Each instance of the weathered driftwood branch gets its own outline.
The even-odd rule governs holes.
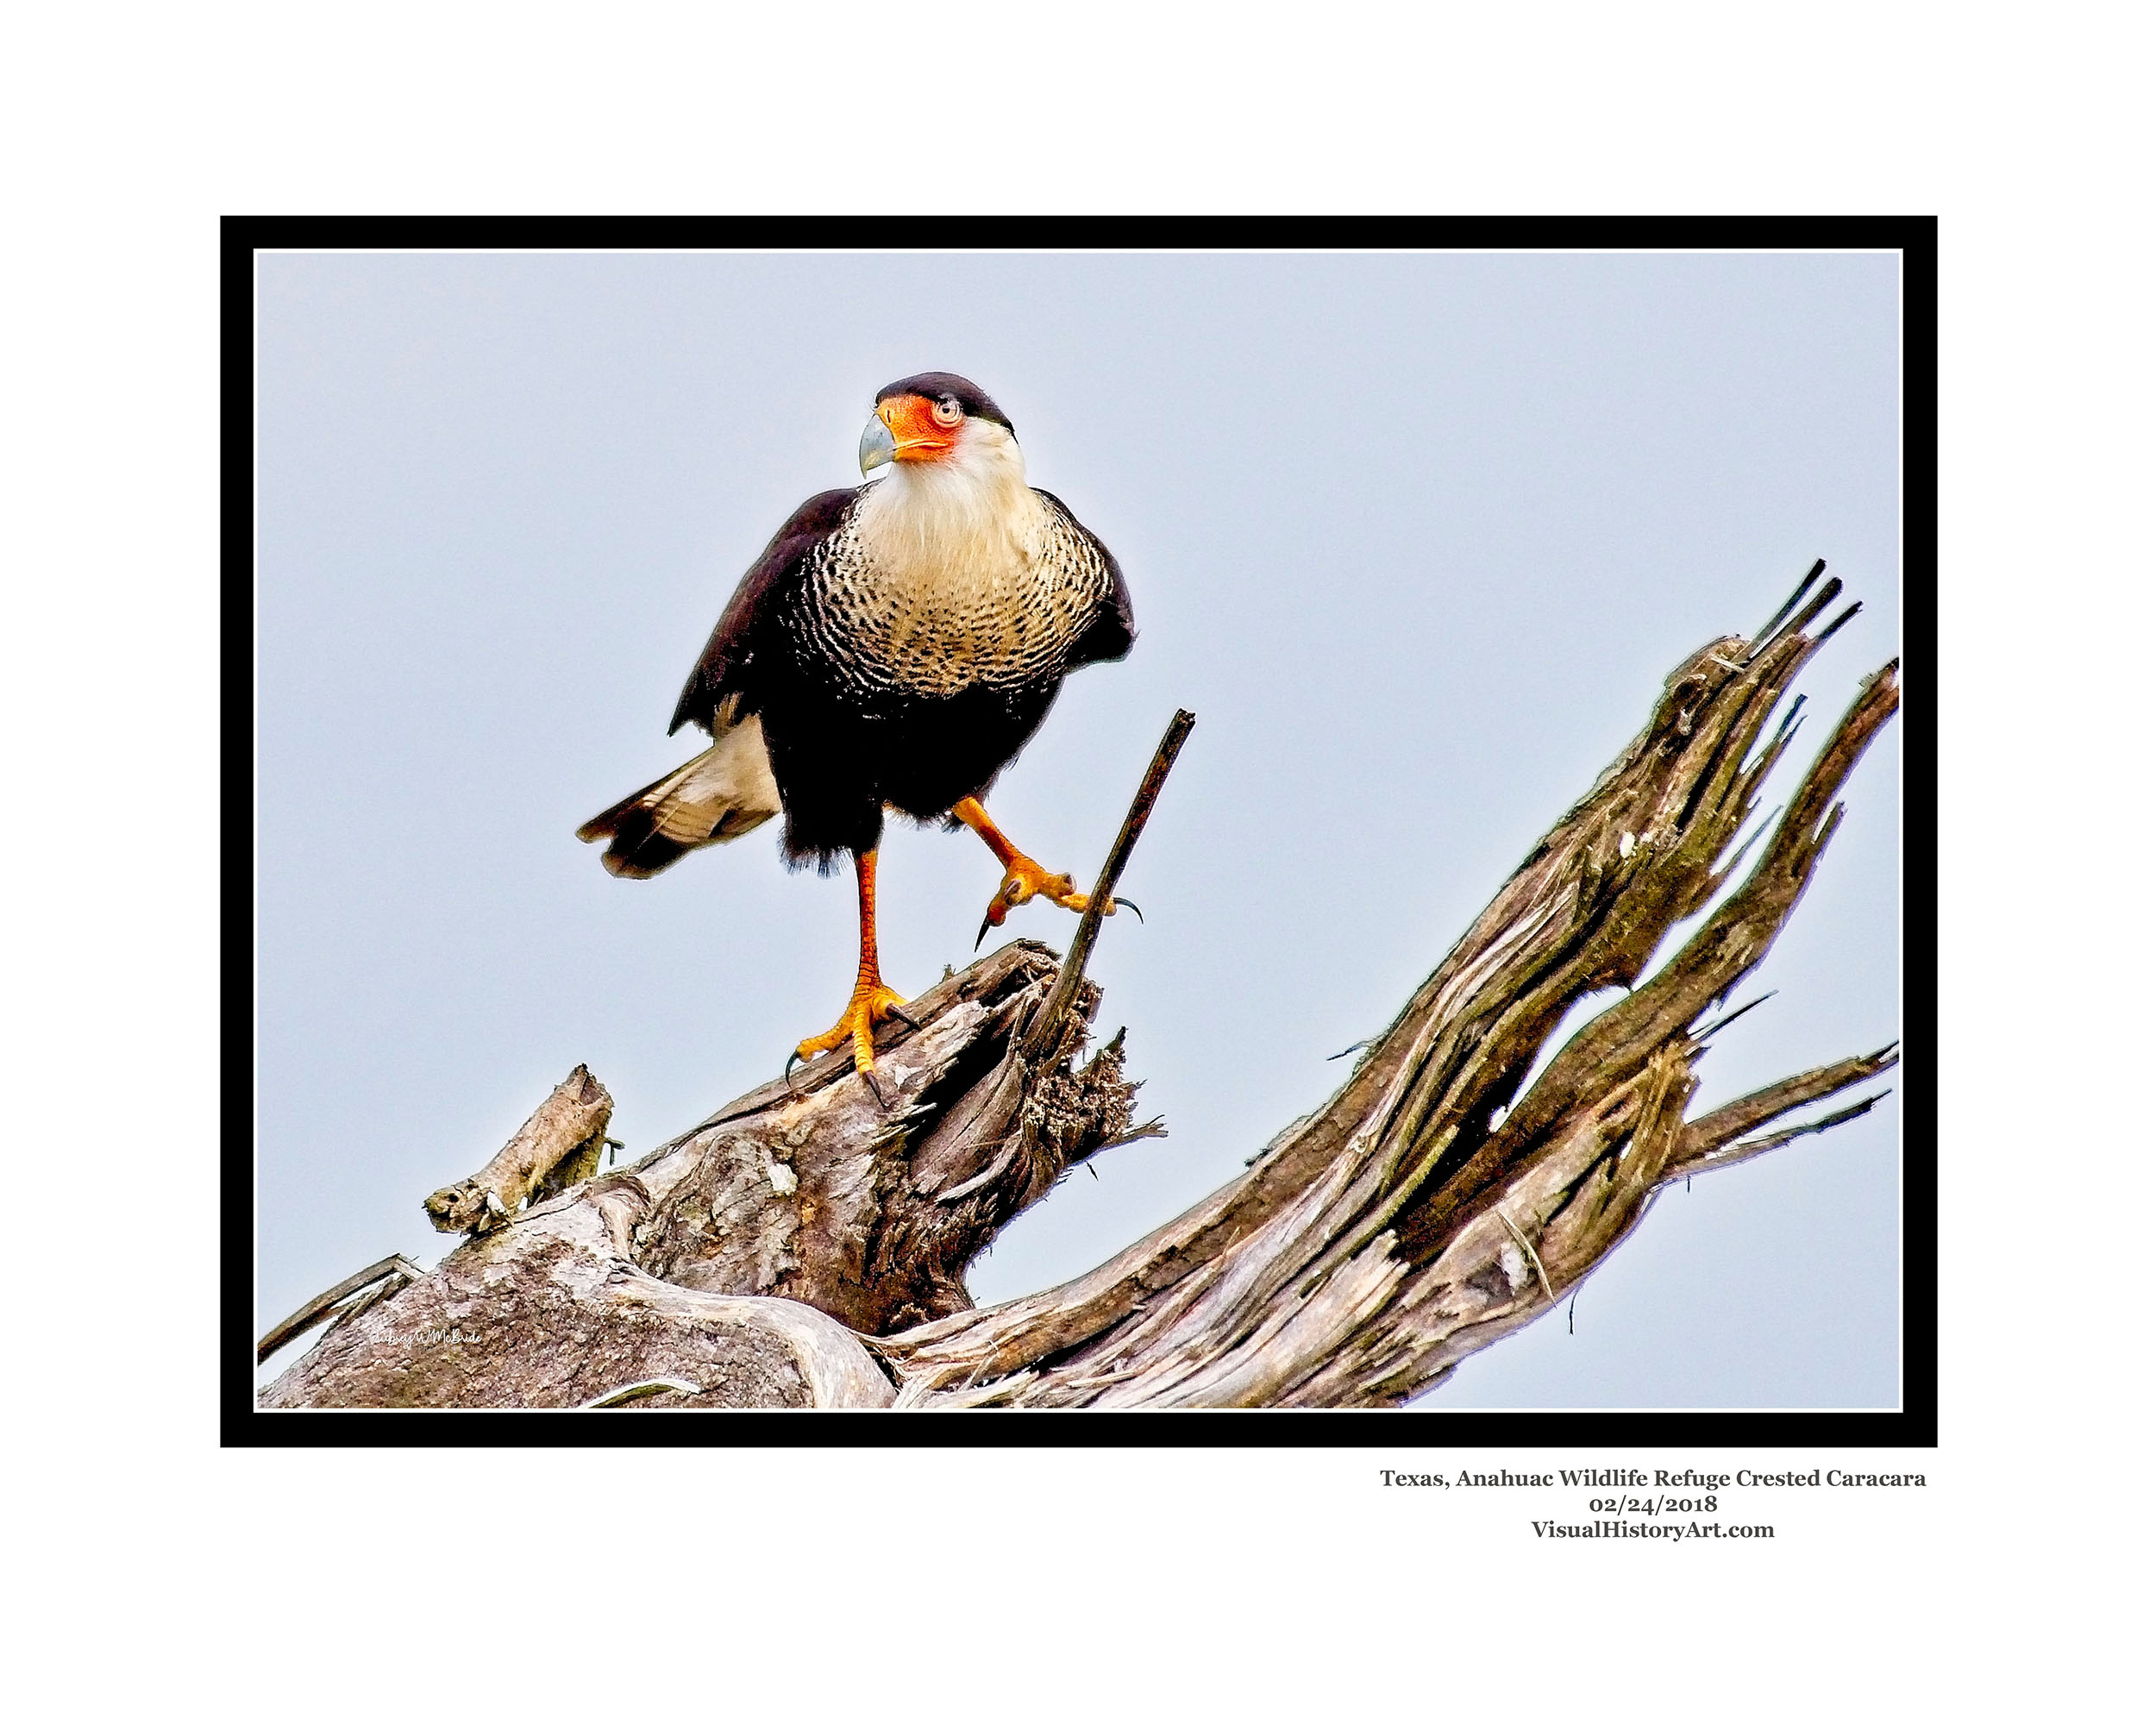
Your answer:
[[[1899,700],[1893,664],[1870,678],[1778,819],[1736,844],[1796,725],[1795,710],[1769,735],[1770,718],[1802,666],[1855,608],[1808,631],[1839,591],[1816,569],[1758,637],[1714,642],[1672,675],[1645,730],[1540,844],[1325,1107],[1282,1133],[1239,1178],[1084,1277],[984,1312],[971,1309],[962,1272],[1001,1227],[1084,1157],[1132,1135],[1120,1035],[1077,1064],[1098,990],[1032,943],[1011,944],[932,989],[878,1036],[882,1101],[835,1055],[746,1095],[629,1170],[597,1176],[464,1244],[429,1276],[348,1319],[264,1393],[265,1405],[1125,1407],[1395,1406],[1439,1380],[1457,1361],[1548,1308],[1633,1227],[1661,1185],[1734,1163],[1865,1111],[1876,1095],[1797,1126],[1762,1130],[1890,1069],[1891,1048],[1818,1068],[1687,1121],[1695,1067],[1710,1038],[1748,1007],[1714,1015],[1787,922],[1840,819],[1835,794]],[[1614,984],[1629,988],[1526,1081],[1568,1007]],[[1709,910],[1670,960],[1640,980],[1665,934]],[[1075,1011],[1044,1011],[1059,974],[1073,977]],[[1763,835],[1764,851],[1733,890],[1708,909]]]
[[[1461,1358],[1543,1311],[1633,1228],[1659,1185],[1787,1140],[1744,1136],[1798,1106],[1841,1091],[1893,1064],[1890,1049],[1806,1074],[1687,1124],[1683,1113],[1711,1026],[1700,1021],[1760,960],[1796,906],[1841,816],[1833,797],[1899,700],[1895,665],[1875,673],[1812,766],[1752,872],[1651,980],[1639,978],[1671,927],[1707,907],[1739,863],[1731,847],[1795,731],[1795,712],[1756,750],[1782,693],[1854,605],[1814,636],[1805,632],[1839,593],[1816,568],[1759,637],[1714,642],[1671,677],[1647,728],[1527,859],[1327,1105],[1282,1134],[1241,1178],[1076,1282],[994,1308],[935,1321],[875,1344],[901,1377],[900,1407],[1392,1407],[1431,1387]],[[1632,991],[1573,1036],[1521,1095],[1520,1086],[1570,1005],[1613,984]]]

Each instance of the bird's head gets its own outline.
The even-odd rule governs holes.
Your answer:
[[[1001,467],[1017,457],[1017,446],[1009,420],[983,391],[962,377],[945,373],[925,373],[899,380],[878,392],[874,411],[859,443],[860,467],[864,476],[888,462],[920,472],[932,467],[968,468],[980,465]]]

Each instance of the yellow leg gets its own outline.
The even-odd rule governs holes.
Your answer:
[[[952,815],[976,832],[1005,867],[1004,879],[989,904],[981,931],[983,936],[989,926],[1000,926],[1010,910],[1038,895],[1081,914],[1088,908],[1089,896],[1078,891],[1069,874],[1051,874],[1017,849],[998,828],[979,800],[968,797],[954,806]],[[1103,914],[1113,914],[1116,901],[1111,900]]]
[[[894,1015],[893,1008],[905,1005],[905,998],[885,986],[880,976],[874,923],[875,850],[855,853],[859,906],[860,951],[856,982],[847,1009],[831,1030],[800,1042],[795,1057],[804,1061],[851,1043],[856,1071],[868,1071],[874,1063],[873,1032],[875,1023]]]

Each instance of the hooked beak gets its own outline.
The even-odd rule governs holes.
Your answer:
[[[896,453],[896,443],[892,433],[880,416],[873,416],[862,433],[858,451],[860,469],[864,477],[874,469],[893,461]]]

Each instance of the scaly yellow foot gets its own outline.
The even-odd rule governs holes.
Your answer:
[[[1006,869],[1003,881],[991,900],[976,938],[976,950],[990,927],[1002,925],[1010,910],[1039,895],[1081,915],[1090,906],[1089,895],[1078,892],[1069,874],[1051,874],[1017,849],[999,829],[977,799],[968,797],[953,806],[952,817],[974,830]],[[1127,905],[1138,914],[1137,906],[1127,899],[1110,899],[1102,914],[1112,915],[1119,905]]]
[[[906,1018],[898,1009],[906,1004],[906,999],[873,976],[861,979],[844,1013],[829,1031],[802,1041],[794,1051],[797,1059],[805,1061],[851,1043],[856,1071],[867,1071],[874,1063],[873,1034],[875,1024],[891,1017]]]
[[[830,1031],[799,1042],[787,1068],[789,1076],[794,1060],[807,1060],[851,1044],[856,1071],[865,1076],[872,1089],[876,1088],[873,1075],[874,1026],[881,1019],[895,1017],[911,1024],[914,1022],[902,1009],[906,999],[882,983],[877,959],[874,917],[875,852],[873,849],[854,853],[858,893],[860,944],[856,982],[847,1009]]]
[[[976,948],[990,926],[1000,926],[1010,911],[1038,896],[1081,914],[1089,907],[1089,895],[1077,891],[1069,874],[1051,874],[1021,852],[1009,859],[1002,883],[990,902],[976,941]],[[1103,914],[1113,914],[1117,902],[1112,900]]]

